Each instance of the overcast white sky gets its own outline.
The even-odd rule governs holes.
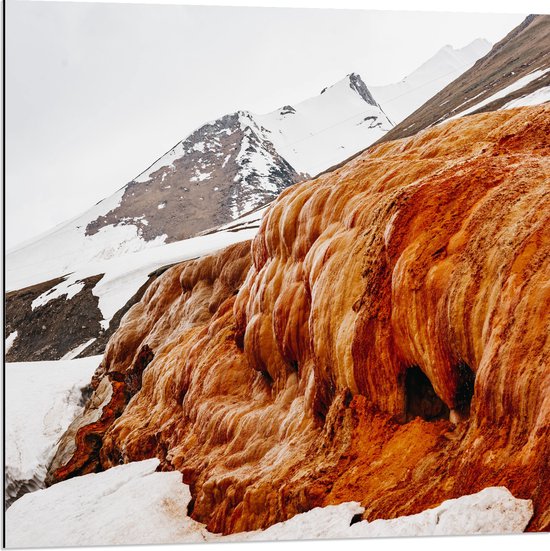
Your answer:
[[[359,72],[368,85],[391,83],[404,77],[447,43],[459,48],[480,36],[495,43],[520,22],[526,14],[515,15],[262,8],[176,6],[91,3],[27,2],[11,0],[6,8],[6,239],[8,248],[76,215],[124,185],[196,127],[223,114],[242,108],[261,113],[310,97],[351,72]]]

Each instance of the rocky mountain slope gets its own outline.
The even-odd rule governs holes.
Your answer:
[[[454,117],[512,107],[542,103],[550,100],[550,15],[530,15],[517,27],[498,43],[472,67],[443,89],[383,137],[380,141],[388,141],[413,135],[423,129]]]
[[[86,235],[92,236],[105,227],[131,224],[137,227],[139,235],[147,242],[164,235],[165,242],[178,241],[237,218],[243,214],[271,201],[285,188],[303,178],[279,153],[267,138],[265,129],[259,126],[252,114],[245,112],[237,112],[202,126],[157,161],[142,174],[126,186],[119,205],[104,215],[90,222],[86,227]]]
[[[253,241],[236,244],[216,254],[173,266],[157,278],[121,322],[92,381],[95,391],[83,414],[71,424],[60,444],[48,475],[49,483],[147,458],[158,457],[163,470],[180,470],[193,495],[187,512],[211,531],[227,533],[264,528],[316,507],[357,500],[364,508],[361,519],[393,518],[414,513],[489,486],[506,485],[515,497],[533,500],[534,514],[528,528],[533,531],[550,529],[550,495],[547,456],[550,415],[548,326],[550,307],[547,283],[550,257],[548,183],[550,167],[550,106],[536,106],[474,115],[442,124],[408,139],[377,145],[336,171],[285,190],[268,210]]]
[[[369,88],[380,105],[393,123],[397,124],[415,111],[447,85],[452,82],[472,66],[479,59],[488,53],[492,45],[485,39],[478,39],[462,48],[454,48],[449,45],[442,48],[431,58],[424,63],[417,69],[397,83],[381,86],[369,86]]]

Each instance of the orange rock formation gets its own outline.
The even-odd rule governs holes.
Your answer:
[[[154,282],[139,304],[131,309],[110,342],[95,381],[97,389],[110,385],[113,391],[96,395],[84,416],[70,428],[49,473],[51,481],[157,455],[165,469],[179,469],[193,492],[192,515],[213,530],[227,533],[264,527],[316,506],[354,500],[362,502],[367,520],[411,514],[487,486],[504,485],[517,497],[532,499],[536,508],[530,530],[550,529],[549,446],[550,392],[548,331],[550,306],[549,263],[550,107],[540,106],[472,116],[439,126],[408,139],[377,145],[338,170],[286,190],[270,208],[254,241],[231,247],[216,255],[175,266]]]

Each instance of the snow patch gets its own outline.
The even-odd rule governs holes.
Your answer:
[[[45,305],[51,301],[64,295],[66,295],[65,300],[69,300],[78,294],[86,285],[80,281],[73,281],[67,277],[66,279],[37,297],[31,304],[31,309],[34,310]]]
[[[7,354],[13,345],[18,335],[18,331],[16,330],[8,335],[8,336],[5,340],[5,354]]]
[[[199,171],[197,171],[194,176],[190,178],[190,181],[195,182],[200,182],[211,178],[211,176],[212,172],[206,173],[202,173]]]
[[[43,485],[49,463],[53,458],[57,442],[72,421],[83,409],[81,404],[82,390],[89,383],[94,372],[101,360],[101,356],[94,356],[76,360],[64,361],[19,362],[6,364],[5,372],[7,393],[5,397],[6,415],[5,451],[6,455],[5,468],[6,495],[8,502],[16,498],[26,489],[35,489]]]
[[[24,496],[8,510],[6,541],[8,547],[90,546],[110,543],[114,545],[148,543],[202,542],[206,540],[208,534],[203,526],[186,516],[186,507],[191,497],[188,487],[181,483],[181,474],[177,472],[154,472],[160,462],[156,459],[144,461],[115,467],[104,472],[77,477]]]
[[[505,97],[509,94],[518,90],[519,90],[548,73],[550,68],[543,70],[537,70],[519,79],[492,95],[471,107],[456,114],[441,122],[447,122],[467,115],[478,110],[494,101]]]
[[[61,356],[61,360],[71,360],[75,358],[84,350],[97,339],[95,338],[94,338],[89,339],[89,340],[74,348],[68,352],[62,357]]]
[[[524,531],[534,512],[531,500],[517,499],[504,487],[489,487],[477,493],[445,501],[439,506],[414,515],[387,520],[376,520],[369,523],[364,521],[351,525],[348,532],[351,537],[439,536],[520,533]]]
[[[446,501],[434,509],[429,509],[415,515],[405,516],[387,520],[363,521],[351,524],[352,518],[356,515],[363,513],[364,509],[358,502],[350,502],[339,505],[313,509],[308,512],[297,515],[285,522],[273,525],[265,530],[245,534],[247,540],[261,541],[299,539],[390,537],[420,536],[518,533],[524,531],[533,514],[533,507],[530,500],[516,499],[505,487],[491,487],[474,494]]]
[[[523,106],[527,106],[538,105],[550,101],[550,86],[545,86],[529,94],[511,101],[504,105],[501,109],[509,109]]]

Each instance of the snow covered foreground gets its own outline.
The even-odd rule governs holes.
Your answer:
[[[414,515],[391,520],[363,521],[351,525],[352,518],[364,509],[356,502],[314,509],[265,530],[222,536],[208,532],[204,525],[189,518],[186,512],[191,496],[188,486],[182,484],[180,472],[155,472],[159,463],[156,458],[144,461],[122,465],[98,474],[92,474],[72,479],[21,497],[6,513],[6,547],[35,547],[171,543],[257,541],[327,538],[342,538],[512,533],[524,531],[533,513],[531,501],[514,498],[505,487],[487,488],[476,494],[446,501],[436,508]]]
[[[83,398],[82,391],[89,383],[94,372],[101,360],[101,356],[93,356],[77,360],[7,363],[5,367],[5,381],[7,391],[5,397],[6,416],[5,423],[5,469],[6,499],[10,502],[26,491],[36,490],[43,485],[48,466],[54,456],[56,444],[74,418],[83,408]]]

